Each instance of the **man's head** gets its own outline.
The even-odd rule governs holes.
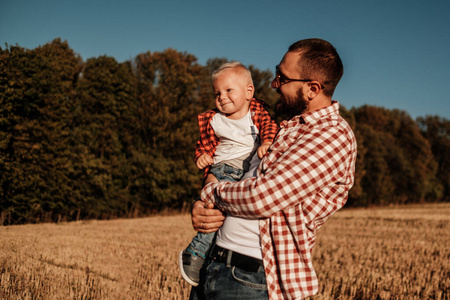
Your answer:
[[[281,96],[278,109],[281,113],[287,113],[292,116],[322,108],[331,104],[331,98],[338,83],[343,74],[343,66],[339,56],[336,50],[329,42],[319,39],[308,39],[301,40],[291,45],[276,70],[276,76],[272,83],[272,87],[276,89]]]
[[[254,93],[254,89],[253,82],[250,71],[245,66],[238,62],[231,62],[224,64],[212,74],[212,79],[213,89],[215,96],[215,101],[217,109],[232,119],[239,119],[246,115],[250,105],[250,101],[253,97]]]

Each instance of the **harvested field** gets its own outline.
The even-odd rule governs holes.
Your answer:
[[[44,224],[0,227],[0,299],[187,299],[190,287],[181,278],[178,272],[177,253],[186,246],[194,234],[188,215],[179,215],[108,221],[85,221],[55,224]],[[345,209],[333,215],[319,232],[316,246],[313,253],[315,266],[319,279],[319,294],[311,299],[450,299],[450,204],[429,204],[367,209]]]

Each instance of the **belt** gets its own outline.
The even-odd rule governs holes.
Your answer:
[[[248,272],[257,272],[263,264],[262,260],[247,256],[221,247],[214,244],[210,252],[209,257],[216,262],[224,263],[228,266],[234,266]]]

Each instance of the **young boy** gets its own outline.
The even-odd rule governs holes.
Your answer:
[[[236,181],[240,180],[249,167],[251,161],[256,152],[259,158],[263,157],[272,143],[279,128],[264,108],[264,102],[254,99],[254,87],[250,72],[245,66],[238,62],[231,62],[224,64],[212,74],[212,79],[216,109],[210,110],[198,116],[200,135],[195,152],[195,161],[198,169],[205,169],[205,177],[204,184],[217,180]],[[193,239],[189,246],[179,254],[179,265],[182,276],[189,284],[195,286],[199,285],[200,270],[206,257],[207,252],[216,233],[198,233]]]

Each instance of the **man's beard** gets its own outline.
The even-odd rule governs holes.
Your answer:
[[[309,102],[303,99],[303,97],[301,89],[299,89],[295,98],[287,98],[280,94],[281,96],[277,104],[277,113],[286,118],[286,119],[290,119],[296,115],[300,115],[306,111],[308,107],[309,103]]]

